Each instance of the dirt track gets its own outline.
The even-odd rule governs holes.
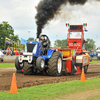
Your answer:
[[[67,76],[69,75],[65,76],[55,77],[42,75],[38,74],[39,75],[25,75],[17,73],[16,72],[16,71],[15,67],[10,68],[12,67],[8,68],[0,68],[0,91],[10,90],[10,89],[12,78],[13,73],[15,73],[16,73],[16,76],[17,84],[18,88],[28,87],[33,86],[44,84],[57,83],[66,81],[79,80],[80,80],[81,75]],[[100,64],[90,64],[87,74],[85,75],[86,79],[91,78],[100,77]]]

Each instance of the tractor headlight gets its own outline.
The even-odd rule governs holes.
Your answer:
[[[37,50],[37,44],[36,44],[33,50],[34,55],[35,54]]]
[[[32,56],[28,56],[28,62],[31,63],[32,61]]]

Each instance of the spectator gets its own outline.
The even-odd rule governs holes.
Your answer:
[[[91,59],[91,62],[94,56],[94,52],[92,50],[89,55],[90,55]]]
[[[100,52],[98,52],[97,59],[98,60],[100,60]]]
[[[6,53],[5,49],[3,52],[4,56]]]

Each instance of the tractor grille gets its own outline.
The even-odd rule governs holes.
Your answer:
[[[27,52],[32,52],[34,47],[36,44],[27,44]]]

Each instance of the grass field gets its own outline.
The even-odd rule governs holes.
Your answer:
[[[7,67],[14,67],[15,65],[15,63],[0,63],[0,68]],[[91,62],[89,63],[91,64],[100,63],[100,61],[93,61]]]
[[[100,63],[100,59],[99,61],[94,61],[90,62],[91,64],[96,63]]]
[[[45,85],[35,86],[28,88],[18,89],[18,93],[10,94],[10,91],[0,92],[0,100],[58,100],[60,97],[60,100],[94,100],[100,100],[100,94],[99,96],[100,90],[100,78],[95,78],[97,79],[90,79],[83,82],[79,80],[68,82],[70,81],[66,82],[51,84],[49,84]],[[0,63],[0,68],[3,67],[13,67],[16,65],[13,63]],[[85,94],[86,99],[82,98],[84,99],[78,99],[76,95],[78,95],[83,96],[86,91],[86,94],[90,94],[90,95],[86,97],[86,96]],[[100,61],[91,61],[93,62],[89,62],[92,63],[100,63]],[[74,97],[72,96],[76,96],[77,99],[73,98],[75,99],[71,98]],[[92,93],[94,94],[91,95],[91,93]]]
[[[87,91],[95,91],[96,89],[100,89],[100,79],[98,78],[94,79],[90,79],[83,82],[79,80],[68,82],[70,81],[66,82],[51,84],[44,85],[36,86],[35,86],[28,88],[18,89],[18,93],[10,94],[10,91],[1,92],[0,95],[0,100],[58,100],[58,98],[62,98],[65,97],[67,98],[62,100],[70,100],[66,97],[70,95],[75,95],[73,94],[78,93],[82,95],[81,93]],[[90,96],[86,99],[89,100],[99,100],[100,98],[100,96],[98,95],[94,95]],[[94,98],[98,98],[99,99],[94,99]],[[74,99],[77,100],[81,100],[79,99]]]
[[[7,67],[14,67],[15,65],[15,63],[0,63],[0,68]]]
[[[15,65],[15,63],[0,63],[0,68],[7,67],[14,67]],[[100,61],[93,61],[91,62],[89,63],[91,64],[100,63]],[[7,59],[6,60],[7,62]]]

